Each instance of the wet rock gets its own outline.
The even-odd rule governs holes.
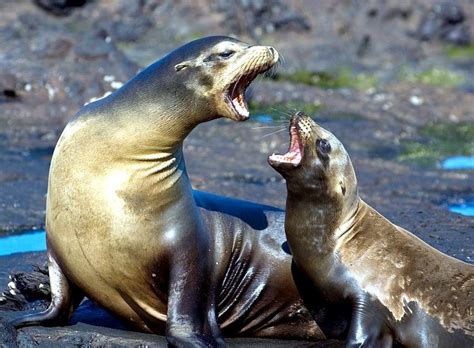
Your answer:
[[[36,265],[32,272],[21,272],[15,273],[11,275],[11,283],[13,283],[16,290],[19,292],[30,302],[37,300],[48,299],[50,298],[50,286],[49,281],[48,270],[46,265],[40,266]]]
[[[35,265],[33,271],[27,272],[17,272],[10,275],[9,278],[8,288],[0,294],[0,307],[3,309],[7,309],[20,310],[42,308],[50,302],[50,290],[49,277],[46,265],[42,266]]]
[[[423,41],[427,41],[435,39],[439,39],[453,44],[462,45],[466,45],[470,43],[471,39],[468,25],[465,22],[465,15],[463,9],[458,5],[450,3],[438,3],[433,6],[423,18],[417,30],[417,37]]]
[[[291,9],[288,5],[281,1],[277,0],[262,0],[254,1],[242,0],[231,2],[220,0],[217,5],[217,9],[225,14],[225,23],[230,26],[232,30],[242,34],[248,34],[254,36],[259,36],[265,33],[271,33],[275,31],[307,31],[311,29],[309,23],[305,18],[303,14]]]
[[[49,288],[49,282],[47,276],[45,267],[31,266],[35,264],[45,265],[45,253],[23,253],[4,256],[0,257],[0,292],[0,310],[44,309],[48,304],[50,297],[48,292]]]
[[[59,16],[65,16],[69,15],[74,8],[80,7],[86,4],[89,0],[33,0],[35,4],[44,10],[54,15]]]

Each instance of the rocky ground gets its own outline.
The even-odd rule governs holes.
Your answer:
[[[275,77],[255,82],[250,96],[253,115],[271,115],[238,124],[223,119],[199,126],[185,142],[185,157],[194,188],[284,207],[286,189],[279,175],[265,163],[269,153],[286,150],[288,134],[283,128],[290,112],[303,109],[339,137],[351,155],[358,177],[361,197],[393,221],[410,230],[433,246],[453,256],[469,262],[474,258],[474,219],[449,212],[446,205],[474,198],[474,173],[470,171],[442,171],[439,162],[448,155],[474,155],[474,46],[470,42],[474,37],[474,4],[467,0],[443,5],[430,0],[353,2],[340,0],[315,3],[309,0],[248,2],[244,1],[131,1],[22,1],[4,0],[0,7],[0,236],[43,227],[48,166],[58,136],[70,117],[88,100],[118,88],[138,71],[170,50],[194,38],[215,34],[233,35],[246,41],[275,45],[284,59]],[[0,343],[44,346],[68,344],[164,345],[164,339],[117,329],[104,329],[86,319],[100,316],[100,310],[90,304],[72,327],[57,329],[28,328],[15,333],[0,320]],[[44,262],[44,253],[30,253],[0,258],[0,288],[6,288],[10,272],[30,271],[33,264]],[[235,346],[270,346],[269,341],[245,340],[228,341]],[[284,346],[305,346],[301,343],[275,341],[270,344]],[[1,319],[14,314],[2,312]],[[68,8],[73,3],[84,6]],[[8,308],[0,303],[0,310]],[[65,5],[51,7],[52,3]]]

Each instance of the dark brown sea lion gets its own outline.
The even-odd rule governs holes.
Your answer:
[[[411,347],[474,347],[474,266],[470,265],[439,252],[406,230],[390,222],[359,198],[357,190],[357,180],[348,154],[338,139],[301,112],[292,117],[290,124],[290,147],[287,154],[269,156],[269,162],[286,180],[288,192],[285,228],[288,241],[297,270],[312,282],[324,299],[337,305],[345,303],[351,307],[352,313],[347,343],[351,347],[390,347],[395,342]]]
[[[227,37],[208,37],[184,45],[150,66],[110,96],[85,106],[66,127],[57,144],[51,163],[47,200],[46,225],[52,295],[52,303],[48,311],[20,319],[15,326],[64,324],[85,295],[98,303],[137,329],[145,332],[166,333],[169,343],[178,346],[209,346],[224,345],[221,330],[225,335],[316,339],[325,337],[304,307],[291,277],[291,257],[281,249],[284,238],[284,213],[277,209],[193,191],[186,171],[182,148],[185,137],[200,123],[221,117],[242,121],[250,116],[243,97],[245,89],[257,75],[271,68],[278,60],[277,50],[266,46],[251,46]]]

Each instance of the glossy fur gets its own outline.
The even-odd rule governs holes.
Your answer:
[[[299,113],[293,117],[291,124],[296,128],[303,153],[300,165],[291,165],[270,159],[270,164],[286,178],[288,193],[285,227],[289,245],[298,271],[315,286],[320,296],[335,306],[348,305],[352,310],[352,317],[346,345],[350,347],[391,347],[395,342],[410,347],[474,347],[474,267],[468,264],[439,252],[406,230],[393,224],[360,199],[357,192],[357,180],[349,157],[343,146],[336,137],[313,122],[309,117]],[[327,154],[319,144],[324,140],[329,144],[331,150]]]
[[[165,333],[171,346],[224,346],[221,330],[225,335],[316,339],[324,336],[303,305],[291,277],[291,257],[282,250],[284,213],[271,208],[192,191],[186,170],[182,149],[184,138],[200,123],[219,117],[242,119],[225,102],[223,92],[233,79],[249,71],[259,73],[271,67],[279,58],[273,47],[251,46],[226,37],[210,37],[194,41],[172,52],[143,71],[112,95],[84,107],[66,127],[54,151],[49,178],[46,219],[47,238],[53,301],[48,311],[21,318],[15,326],[64,324],[85,294],[138,330],[155,333]]]

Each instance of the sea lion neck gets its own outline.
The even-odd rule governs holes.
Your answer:
[[[334,231],[341,216],[341,207],[331,202],[323,201],[319,201],[313,197],[311,203],[308,202],[308,198],[302,200],[298,195],[294,195],[288,192],[286,208],[285,230],[290,245],[297,245],[301,244],[311,245],[315,247],[322,256],[331,252],[332,243],[328,243],[328,240],[333,240]]]
[[[353,224],[358,218],[360,210],[360,199],[356,193],[354,199],[345,201],[339,196],[333,196],[333,197],[296,191],[288,184],[288,191],[286,207],[286,228],[288,239],[293,239],[294,235],[298,235],[297,241],[305,240],[313,245],[320,245],[319,253],[324,254],[329,253],[335,246],[338,240]]]
[[[123,88],[110,96],[109,109],[112,104],[116,110],[115,116],[120,126],[125,126],[130,130],[133,126],[138,140],[149,146],[158,145],[164,150],[171,150],[176,151],[180,149],[185,138],[200,123],[213,119],[215,116],[203,97],[195,95],[189,96],[194,92],[188,90],[182,85],[168,78],[161,77],[161,81],[157,82],[155,76],[166,76],[165,72],[168,68],[159,62],[152,65],[138,75],[127,84],[127,88]]]

